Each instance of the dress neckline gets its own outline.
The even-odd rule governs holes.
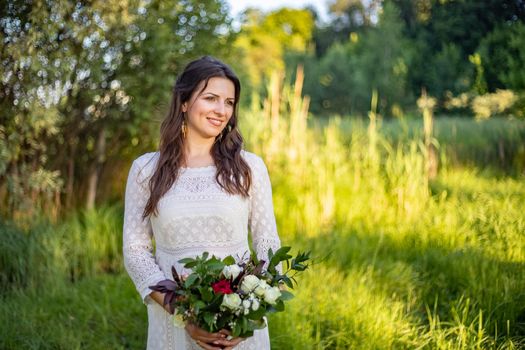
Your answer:
[[[180,167],[181,174],[186,174],[191,173],[189,174],[200,173],[215,173],[216,169],[216,165],[208,165],[210,166],[194,167]]]

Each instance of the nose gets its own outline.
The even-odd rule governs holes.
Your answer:
[[[218,100],[216,104],[214,109],[215,113],[221,116],[225,116],[226,112],[226,109],[223,101],[219,100]]]

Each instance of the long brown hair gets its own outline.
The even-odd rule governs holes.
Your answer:
[[[219,185],[227,192],[231,194],[238,194],[244,197],[248,197],[252,178],[249,166],[241,156],[243,140],[237,126],[237,112],[241,86],[239,80],[230,67],[214,58],[207,55],[189,63],[178,77],[175,84],[170,109],[160,128],[159,156],[155,170],[149,181],[150,196],[143,212],[143,219],[152,214],[157,215],[157,205],[162,196],[168,191],[178,178],[180,169],[184,162],[182,125],[184,120],[184,114],[182,110],[182,104],[188,101],[198,87],[200,83],[205,82],[202,91],[207,87],[209,79],[215,77],[223,77],[229,79],[235,85],[235,96],[233,113],[227,125],[216,139],[212,147],[211,152],[216,168],[216,179]]]

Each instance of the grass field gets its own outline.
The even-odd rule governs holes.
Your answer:
[[[395,126],[387,123],[372,129],[364,123],[354,123],[333,119],[317,127],[307,126],[304,101],[289,91],[276,110],[270,103],[262,110],[247,111],[244,125],[248,148],[264,157],[271,173],[277,222],[283,243],[299,249],[311,249],[316,263],[304,276],[286,312],[272,316],[269,323],[273,349],[525,349],[525,184],[522,165],[524,121],[491,120],[490,128],[471,120],[441,119],[435,124],[442,141],[446,140],[447,128],[457,122],[456,138],[439,144],[441,166],[435,179],[428,179],[426,168],[428,156],[421,140],[418,122]],[[0,306],[0,349],[136,349],[145,347],[147,324],[145,309],[123,269],[120,248],[121,241],[122,207],[118,205],[100,207],[96,211],[72,214],[57,227],[41,222],[26,231],[4,223],[0,228],[0,287],[2,302]],[[468,163],[468,154],[476,154],[478,141],[465,140],[468,149],[458,150],[458,161],[450,161],[450,149],[462,141],[457,129],[469,130],[468,138],[481,129],[478,139],[491,134],[496,126],[505,147],[505,167],[499,169],[499,153],[485,153],[484,149]]]

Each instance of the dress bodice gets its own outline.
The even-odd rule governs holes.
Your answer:
[[[248,231],[252,234],[253,247],[259,258],[266,259],[269,247],[276,251],[280,245],[276,227],[272,201],[272,191],[267,169],[261,158],[250,152],[242,151],[242,155],[250,167],[252,174],[252,184],[247,198],[225,192],[216,181],[216,166],[197,168],[182,168],[176,181],[159,201],[156,214],[142,220],[142,213],[149,196],[148,182],[155,169],[158,158],[158,152],[145,154],[134,161],[130,170],[126,191],[123,240],[124,261],[127,270],[144,301],[148,303],[149,287],[171,276],[171,265],[175,266],[180,273],[186,273],[177,261],[185,257],[194,257],[206,251],[219,257],[230,255],[241,257],[245,254],[249,254]],[[152,238],[157,249],[154,254]]]

